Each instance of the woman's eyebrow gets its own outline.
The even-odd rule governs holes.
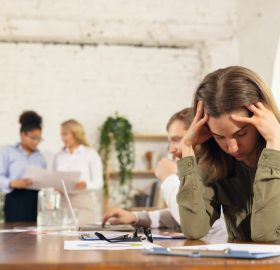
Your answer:
[[[173,136],[172,135],[171,140],[179,140],[183,137],[177,136]]]
[[[238,130],[234,133],[232,134],[235,135],[247,127],[247,124],[245,125]],[[223,135],[220,135],[215,133],[210,130],[210,131],[213,135],[223,137]]]

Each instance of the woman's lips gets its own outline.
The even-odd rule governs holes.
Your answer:
[[[241,158],[242,156],[242,154],[240,153],[237,153],[233,154],[233,157],[237,158]]]

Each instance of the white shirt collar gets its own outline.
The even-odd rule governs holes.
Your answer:
[[[69,154],[72,154],[84,153],[86,149],[86,146],[85,146],[81,144],[72,152],[74,153],[71,153],[69,149],[68,148],[64,148],[64,151]]]

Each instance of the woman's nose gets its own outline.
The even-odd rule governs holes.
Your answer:
[[[234,139],[230,139],[228,142],[228,152],[231,153],[236,153],[238,150],[238,145],[236,140]]]

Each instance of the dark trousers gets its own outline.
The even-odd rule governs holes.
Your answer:
[[[38,191],[22,189],[15,189],[10,193],[6,194],[5,199],[4,212],[4,216],[5,222],[36,222],[37,218],[37,211]]]

